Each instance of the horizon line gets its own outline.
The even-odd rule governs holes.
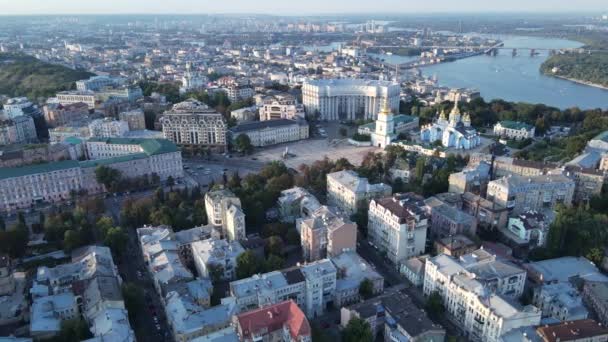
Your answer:
[[[598,10],[530,10],[526,11],[516,10],[499,10],[461,11],[457,10],[453,11],[416,11],[410,12],[406,11],[394,12],[386,12],[382,11],[372,12],[368,11],[346,12],[309,12],[294,14],[287,13],[255,12],[199,12],[195,13],[189,12],[176,12],[172,13],[162,12],[102,12],[90,13],[86,12],[70,13],[18,13],[0,14],[0,17],[21,16],[90,16],[103,15],[110,16],[114,15],[118,16],[131,15],[151,15],[162,16],[181,15],[185,16],[216,15],[252,15],[277,16],[296,17],[300,16],[304,17],[309,16],[337,16],[360,15],[384,15],[388,16],[411,15],[426,15],[430,14],[434,15],[457,14],[545,14],[570,14],[574,15],[589,14],[596,14],[600,16],[608,13],[608,10],[604,11]]]

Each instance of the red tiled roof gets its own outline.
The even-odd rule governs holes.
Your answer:
[[[549,342],[570,341],[588,339],[600,336],[608,336],[608,329],[601,324],[592,319],[582,319],[584,320],[568,321],[552,325],[538,326],[537,331],[544,341]]]
[[[311,332],[310,326],[308,321],[304,314],[300,309],[293,301],[289,300],[284,302],[244,313],[237,316],[238,324],[240,328],[240,332],[244,338],[250,338],[252,335],[262,331],[261,335],[281,329],[286,325],[290,332],[292,338],[297,339],[301,336],[309,336]]]

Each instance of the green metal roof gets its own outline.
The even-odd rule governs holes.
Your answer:
[[[116,163],[130,161],[138,159],[144,159],[148,157],[148,155],[144,153],[134,153],[136,154],[131,154],[123,156],[109,158],[105,159],[93,160],[82,161],[79,163],[82,168],[87,168],[96,167],[104,165],[110,165]]]
[[[606,142],[608,142],[608,131],[605,131],[599,134],[591,140],[600,140]]]
[[[87,141],[96,142],[104,142],[108,144],[114,144],[137,145],[141,146],[144,151],[148,155],[155,155],[173,152],[177,152],[178,150],[177,146],[172,142],[166,139],[156,139],[134,138],[92,138]]]
[[[61,161],[48,163],[34,164],[20,167],[10,168],[0,168],[0,179],[4,179],[38,174],[74,168],[79,168],[80,166],[79,161],[70,160],[65,161]]]
[[[414,116],[403,114],[393,115],[393,121],[395,125],[395,126],[402,123],[408,123],[413,121],[417,118]],[[373,122],[369,123],[359,126],[359,128],[367,128],[372,131],[374,131],[376,124],[374,120]]]
[[[395,124],[400,123],[408,123],[413,121],[417,118],[415,116],[403,114],[399,114],[394,116],[394,122]]]
[[[528,130],[532,129],[533,126],[525,123],[507,120],[499,122],[501,126],[510,129],[519,130],[524,129]]]

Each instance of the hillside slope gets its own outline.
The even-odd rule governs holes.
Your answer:
[[[75,81],[93,76],[93,74],[85,71],[75,70],[59,65],[52,64],[41,61],[31,56],[19,54],[0,54],[0,94],[5,94],[11,96],[26,96],[33,100],[39,97],[48,97],[53,95],[58,91],[70,89]]]

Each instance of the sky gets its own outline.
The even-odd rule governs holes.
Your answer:
[[[565,12],[571,11],[582,12],[608,12],[608,0],[433,0],[429,1],[419,0],[0,0],[0,15],[53,14],[172,14],[180,13],[197,14],[236,13],[276,14],[287,15],[358,13],[369,13],[464,12]]]

